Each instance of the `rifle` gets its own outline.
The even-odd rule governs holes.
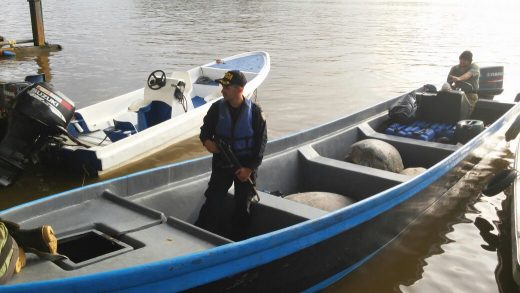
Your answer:
[[[230,165],[232,165],[235,170],[242,168],[241,164],[233,152],[230,145],[222,139],[217,137],[215,137],[214,141],[221,153],[225,158]],[[252,181],[250,177],[248,177],[248,182],[249,182],[253,192],[254,192],[254,198],[253,196],[255,202],[259,202],[260,198]]]

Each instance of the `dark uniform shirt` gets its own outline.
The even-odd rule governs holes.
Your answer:
[[[252,169],[257,169],[262,161],[267,140],[267,131],[266,122],[262,114],[261,108],[253,102],[252,105],[252,126],[254,133],[254,138],[253,155],[250,157],[242,158],[238,158],[243,166]],[[201,128],[200,137],[201,142],[203,142],[214,137],[219,116],[219,104],[223,102],[226,103],[229,109],[233,125],[235,124],[242,109],[245,106],[243,102],[239,108],[234,108],[223,100],[212,104],[203,120],[203,124]],[[213,167],[226,164],[225,159],[219,154],[214,154],[213,159]]]

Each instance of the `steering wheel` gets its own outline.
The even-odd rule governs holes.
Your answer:
[[[166,75],[164,71],[160,70],[155,70],[149,75],[147,83],[148,87],[153,90],[157,90],[165,86],[166,82]]]
[[[458,89],[462,90],[462,91],[467,93],[471,93],[474,91],[473,87],[470,83],[463,81],[456,81],[454,87],[454,89]]]

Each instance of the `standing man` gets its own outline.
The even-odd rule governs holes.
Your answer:
[[[463,51],[459,57],[459,64],[452,67],[447,78],[448,83],[452,84],[456,82],[465,82],[471,85],[472,89],[465,90],[466,97],[467,97],[471,107],[471,112],[472,112],[477,102],[478,98],[477,92],[479,88],[479,81],[480,71],[478,65],[474,63],[472,63],[473,55],[470,51]]]
[[[243,73],[237,70],[227,71],[223,78],[216,80],[222,87],[223,100],[214,103],[208,111],[201,128],[200,139],[206,149],[213,154],[212,165],[212,174],[205,194],[206,200],[200,211],[198,219],[195,224],[204,229],[217,233],[222,233],[222,216],[225,197],[233,182],[235,187],[234,204],[231,227],[233,239],[237,240],[246,239],[250,221],[249,205],[254,193],[253,187],[248,180],[249,177],[255,183],[258,168],[262,161],[267,138],[266,122],[263,116],[261,108],[256,104],[243,96],[243,91],[247,81]],[[243,167],[235,170],[220,152],[214,140],[217,136],[229,144]]]

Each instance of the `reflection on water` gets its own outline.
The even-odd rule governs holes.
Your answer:
[[[0,59],[0,80],[22,80],[27,74],[44,73],[54,86],[74,101],[79,108],[143,87],[150,72],[157,69],[168,71],[185,70],[212,60],[246,51],[265,50],[271,54],[271,74],[259,90],[260,103],[267,117],[270,139],[306,128],[353,112],[427,83],[438,85],[443,82],[451,65],[456,64],[461,51],[471,49],[479,65],[501,65],[505,66],[504,93],[499,99],[511,101],[520,90],[520,49],[520,35],[513,30],[518,26],[519,1],[449,0],[413,0],[397,1],[375,0],[332,0],[328,1],[268,0],[205,1],[157,0],[65,1],[43,0],[43,8],[47,41],[64,46],[62,51],[36,57],[19,56],[13,59]],[[503,197],[480,198],[460,185],[452,197],[462,199],[462,203],[453,202],[446,211],[440,210],[438,215],[430,213],[378,256],[333,288],[358,292],[411,291],[427,292],[464,291],[490,292],[498,290],[509,291],[512,287],[496,258],[493,239],[503,222],[496,214],[501,213]],[[2,208],[52,193],[94,182],[80,174],[70,174],[65,171],[36,168],[31,170],[11,188],[0,190]],[[25,39],[32,35],[27,1],[2,0],[2,16],[0,20],[0,34],[9,39]],[[109,175],[106,178],[205,154],[195,138]],[[478,175],[470,174],[468,180],[483,180]]]
[[[84,174],[72,172],[63,169],[55,168],[47,168],[40,166],[29,168],[22,177],[11,186],[2,190],[2,199],[0,202],[0,210],[25,202],[39,198],[45,195],[56,193],[96,182],[102,180],[113,178],[127,174],[176,162],[202,156],[207,154],[197,137],[183,141],[165,150],[152,155],[146,159],[129,165],[110,173],[105,174],[99,178],[90,178]]]
[[[44,53],[37,56],[36,56],[35,60],[38,65],[38,69],[37,73],[40,74],[44,74],[45,76],[45,81],[48,82],[52,82],[52,78],[51,69],[49,61],[49,53]]]
[[[28,75],[40,74],[44,74],[46,82],[52,83],[52,78],[50,60],[50,52],[40,52],[36,54],[25,55],[22,53],[18,53],[14,58],[10,58],[2,61],[0,56],[0,66],[2,66],[2,62],[8,63],[9,62],[13,62],[14,64],[27,65],[37,65],[37,69],[35,71],[31,71],[27,70],[24,76],[14,78],[10,76],[0,76],[0,81],[7,81],[11,82],[18,81],[23,81],[24,77]]]

